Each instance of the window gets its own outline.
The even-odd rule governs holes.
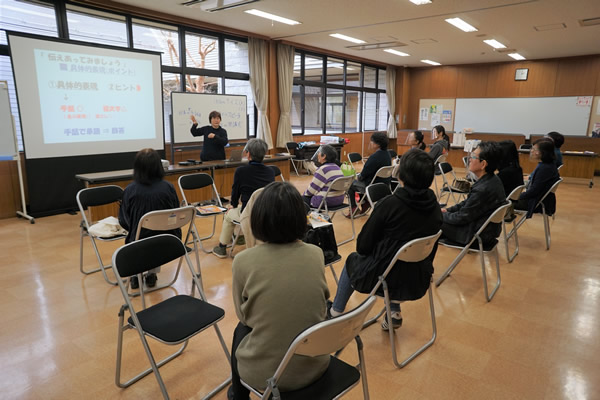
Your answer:
[[[79,7],[69,5],[67,11],[67,20],[69,31],[69,38],[75,40],[124,47],[128,47],[127,30],[124,17],[109,13],[89,10]]]
[[[46,6],[14,0],[0,0],[0,26],[3,28],[0,31],[0,45],[8,45],[7,38],[4,29],[21,32],[33,33],[48,36],[57,37],[58,33],[54,8],[51,6]]]
[[[214,70],[219,70],[219,43],[217,38],[186,33],[185,37],[186,67]]]
[[[311,54],[299,49],[295,54],[294,67],[294,84],[292,92],[292,107],[291,112],[292,134],[330,134],[382,129],[385,130],[387,126],[387,105],[385,91],[385,70],[340,58]]]
[[[179,48],[179,37],[176,27],[134,20],[132,25],[133,37],[133,48],[150,50],[162,53],[162,65],[176,67],[180,66]]]
[[[225,40],[225,70],[233,72],[249,73],[248,52],[248,43],[239,41],[229,40]]]
[[[171,107],[171,92],[176,92],[181,91],[181,81],[179,78],[179,74],[165,73],[162,74],[163,94],[163,103],[164,127],[165,139],[167,142],[171,142],[171,127],[170,123]]]
[[[255,121],[254,102],[253,95],[250,84],[249,80],[241,80],[225,79],[225,93],[233,95],[245,95],[247,100],[247,113],[248,121],[247,119],[248,133],[249,137],[256,137],[255,128]]]

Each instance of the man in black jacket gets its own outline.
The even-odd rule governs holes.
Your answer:
[[[501,151],[498,144],[494,142],[481,142],[477,148],[470,155],[469,169],[478,179],[473,185],[470,193],[466,199],[459,203],[446,209],[442,209],[443,215],[442,237],[464,245],[469,242],[477,231],[497,208],[507,202],[502,182],[494,173],[497,168],[501,155]],[[501,224],[490,224],[481,235],[484,243],[491,243],[499,236]]]
[[[391,165],[391,157],[387,149],[389,141],[386,132],[376,132],[372,134],[370,141],[370,146],[376,151],[369,157],[357,179],[353,182],[349,190],[349,194],[351,207],[351,212],[355,212],[357,206],[355,198],[356,192],[365,193],[366,186],[370,184],[378,170],[382,167]],[[362,208],[357,216],[362,215],[368,211],[369,205],[365,201]],[[374,183],[384,182],[389,184],[390,178],[377,178]],[[349,212],[346,217],[350,217]]]

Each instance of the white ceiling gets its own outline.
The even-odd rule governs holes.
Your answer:
[[[406,0],[265,0],[219,12],[206,12],[197,7],[188,7],[181,5],[186,0],[117,0],[117,2],[231,28],[272,38],[319,48],[392,65],[425,66],[420,59],[430,59],[446,65],[491,62],[515,61],[507,55],[493,51],[483,40],[494,38],[529,59],[538,59],[595,54],[600,54],[600,25],[581,27],[577,20],[600,17],[600,0],[433,0],[433,4],[418,6]],[[330,33],[336,32],[364,40],[369,44],[396,41],[407,45],[395,49],[410,54],[408,58],[385,53],[382,49],[360,50],[348,48],[352,43],[330,37]],[[252,8],[300,21],[300,25],[291,26],[246,14],[242,11]],[[478,28],[478,32],[464,33],[443,20],[457,16]],[[538,31],[533,27],[564,23],[565,29]],[[431,43],[416,44],[422,38]]]

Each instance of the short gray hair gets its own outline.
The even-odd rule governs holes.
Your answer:
[[[258,162],[262,162],[266,153],[268,150],[268,146],[265,141],[261,139],[253,138],[248,141],[244,149],[244,151],[249,153],[252,161]]]

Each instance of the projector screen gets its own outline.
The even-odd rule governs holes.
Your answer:
[[[148,147],[160,150],[164,148],[161,66],[160,54],[94,46],[9,33],[8,37],[22,127],[25,154],[27,159],[133,152]]]

